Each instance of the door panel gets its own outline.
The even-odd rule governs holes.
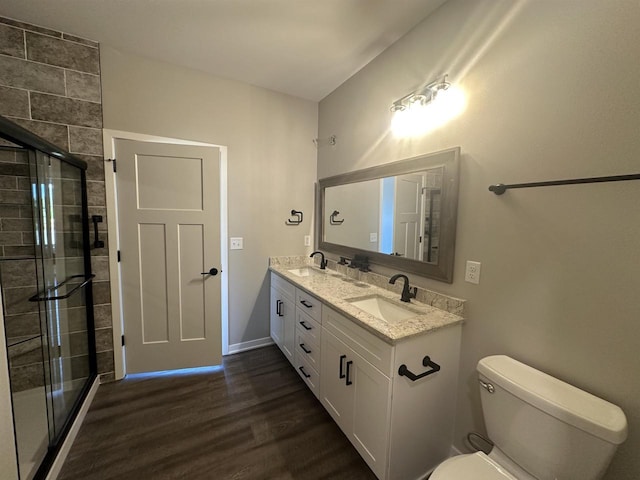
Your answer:
[[[221,364],[220,275],[202,274],[213,268],[220,270],[220,157],[218,148],[189,146],[116,140],[118,163],[117,181],[123,303],[127,372],[131,373]]]
[[[140,308],[139,313],[142,326],[142,343],[146,344],[150,343],[167,342],[169,338],[167,294],[167,279],[166,262],[157,260],[166,258],[166,238],[165,225],[151,224],[142,224],[138,226],[139,230],[140,260],[140,279],[139,286]],[[143,285],[142,279],[146,279]]]
[[[204,233],[202,225],[178,225],[179,260],[180,296],[181,340],[201,340],[206,337],[205,310],[206,299],[202,272],[197,272],[204,263]]]
[[[139,153],[136,160],[136,181],[138,193],[138,209],[203,210],[202,177],[202,158],[193,158],[145,155]],[[181,179],[177,183],[176,179]]]

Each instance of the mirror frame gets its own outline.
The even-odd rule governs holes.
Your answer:
[[[402,272],[407,272],[449,283],[453,282],[453,273],[455,249],[459,179],[459,168],[460,146],[449,149],[412,158],[320,179],[318,183],[318,203],[317,214],[318,249],[341,256],[352,258],[354,254],[366,255],[371,263],[395,269]],[[411,173],[441,166],[444,170],[441,203],[441,219],[439,249],[439,261],[437,265],[410,259],[328,242],[324,241],[325,199],[325,190],[329,187]]]

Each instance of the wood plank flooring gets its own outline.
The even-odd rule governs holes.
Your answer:
[[[225,357],[224,370],[179,376],[127,379],[100,387],[59,476],[59,480],[146,480],[183,479],[196,480],[255,479],[310,480],[321,479],[372,480],[376,478],[319,402],[298,376],[275,345]]]

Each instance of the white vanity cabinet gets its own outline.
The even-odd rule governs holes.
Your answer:
[[[357,353],[358,348],[351,338],[341,335],[337,336],[325,328],[322,337],[322,362],[320,400],[327,410],[374,472],[378,478],[384,478],[388,452],[391,384],[390,378],[374,367],[370,363]]]
[[[402,341],[394,345],[389,344],[332,309],[323,306],[322,360],[320,398],[322,403],[379,479],[392,480],[415,480],[424,478],[428,472],[448,456],[453,437],[460,344],[461,324],[453,325]],[[425,356],[440,366],[440,370],[412,381],[409,377],[399,375],[400,365],[404,366],[417,377],[433,369],[422,364]]]
[[[453,438],[461,333],[461,322],[389,343],[312,295],[272,273],[271,335],[292,363],[298,373],[327,410],[378,478],[382,480],[421,480],[442,461],[448,457]],[[407,369],[410,375],[399,375]]]
[[[295,287],[291,284],[277,275],[271,274],[270,328],[270,333],[271,337],[281,350],[289,361],[295,366]]]
[[[321,320],[322,304],[318,299],[293,285],[278,275],[271,273],[270,336],[279,347],[314,394],[319,397],[320,348]]]

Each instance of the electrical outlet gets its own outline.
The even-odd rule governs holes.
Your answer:
[[[311,239],[310,235],[305,235],[304,238],[304,246],[311,246]]]
[[[378,234],[374,232],[375,233],[370,233],[370,243],[373,243],[378,241]]]
[[[481,267],[481,263],[473,261],[466,261],[465,281],[470,283],[479,284],[480,275]]]
[[[230,250],[239,250],[243,249],[243,238],[241,237],[231,237],[230,240]]]

